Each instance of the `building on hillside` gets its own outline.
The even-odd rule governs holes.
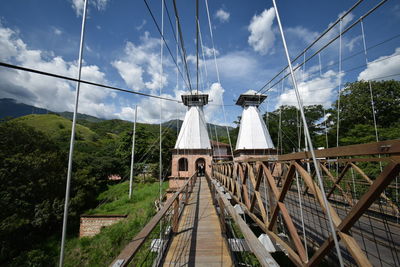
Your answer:
[[[172,159],[171,176],[169,180],[169,184],[170,192],[180,187],[184,184],[186,179],[190,178],[199,168],[203,168],[207,174],[211,174],[212,150],[206,126],[203,108],[208,102],[208,94],[192,94],[190,95],[182,95],[182,102],[188,108],[174,148],[172,152]]]
[[[267,155],[275,155],[276,151],[270,135],[265,123],[263,120],[258,108],[261,103],[268,97],[268,96],[249,92],[240,96],[235,104],[243,108],[240,124],[239,132],[234,154],[235,160],[240,160],[252,157],[264,157]]]
[[[211,146],[213,154],[212,153],[214,162],[223,161],[233,161],[231,149],[229,144],[224,143],[211,140]]]

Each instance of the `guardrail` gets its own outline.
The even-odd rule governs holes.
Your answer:
[[[318,166],[314,166],[309,152],[303,152],[259,158],[250,158],[244,161],[239,161],[214,164],[212,172],[214,178],[223,185],[234,201],[240,205],[249,218],[284,250],[296,265],[305,266],[314,266],[324,259],[337,259],[332,237],[328,226],[327,209],[329,209],[340,244],[341,253],[346,265],[373,266],[371,265],[400,266],[399,182],[400,164],[400,139],[381,142],[333,148],[315,151],[318,161]],[[315,168],[320,169],[323,176],[324,192],[321,191],[315,177]],[[329,205],[325,208],[322,193],[327,195]]]
[[[247,246],[249,250],[254,254],[261,266],[266,266],[275,267],[279,266],[279,265],[265,248],[249,227],[247,224],[234,208],[226,197],[224,193],[221,189],[216,180],[211,178],[206,174],[207,181],[209,185],[214,205],[217,205],[219,208],[218,213],[219,211],[220,220],[223,234],[226,233],[227,229],[226,223],[228,218],[225,218],[225,214],[228,214],[233,221],[238,227],[243,236]],[[236,244],[235,243],[236,247],[241,246]]]
[[[126,266],[131,263],[134,266],[157,266],[163,258],[165,250],[167,247],[173,233],[177,232],[178,228],[179,218],[189,198],[197,179],[197,171],[186,182],[171,198],[169,198],[160,210],[134,238],[125,247],[122,251],[113,261],[110,265],[113,267]]]

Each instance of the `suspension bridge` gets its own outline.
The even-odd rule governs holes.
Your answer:
[[[379,141],[371,82],[369,86],[376,142],[345,146],[339,146],[328,148],[314,149],[304,112],[302,97],[299,92],[295,72],[316,56],[320,57],[320,52],[337,40],[342,47],[342,36],[357,25],[361,25],[365,66],[369,64],[363,21],[387,1],[380,1],[351,25],[342,28],[343,19],[364,1],[359,0],[324,31],[305,49],[292,60],[289,54],[276,2],[272,0],[287,60],[287,66],[257,91],[241,94],[235,103],[243,108],[238,139],[234,150],[226,127],[229,144],[212,143],[203,110],[209,102],[209,95],[199,92],[199,83],[207,74],[207,69],[202,70],[199,66],[199,56],[204,55],[199,19],[199,1],[196,1],[196,85],[191,81],[176,0],[172,1],[176,24],[175,30],[167,6],[162,0],[162,26],[158,23],[147,1],[143,0],[161,37],[161,78],[163,70],[163,49],[166,48],[177,68],[177,76],[181,77],[188,91],[179,101],[162,96],[162,80],[159,95],[148,94],[83,80],[81,74],[86,14],[88,1],[84,2],[79,61],[79,74],[76,79],[31,68],[0,62],[0,66],[77,82],[75,108],[72,129],[60,264],[63,264],[75,128],[80,84],[87,84],[121,92],[155,98],[161,101],[174,101],[187,106],[187,112],[172,153],[171,172],[170,177],[162,177],[162,131],[160,122],[160,181],[168,180],[169,188],[164,196],[160,195],[159,206],[156,214],[131,241],[119,253],[109,266],[277,266],[281,265],[316,266],[322,264],[346,266],[400,266],[399,184],[400,166],[400,139]],[[282,154],[281,144],[274,145],[267,126],[260,113],[259,107],[267,98],[266,93],[286,79],[291,79],[300,113],[299,129],[304,130],[305,149],[301,151],[300,140],[297,148],[298,152]],[[164,8],[171,25],[178,52],[174,56],[164,36]],[[218,69],[210,14],[207,0],[205,2],[218,83],[221,84]],[[340,32],[306,57],[306,53],[318,42],[324,39],[331,30],[340,24]],[[339,101],[341,92],[342,56],[339,52]],[[337,140],[339,140],[340,128],[337,122]],[[303,56],[303,62],[291,65]],[[132,147],[132,168],[134,161],[134,147]],[[399,36],[395,36],[383,41],[388,42]],[[222,104],[223,114],[226,122],[225,108]],[[277,142],[282,143],[282,131]],[[178,57],[183,65],[178,65]]]

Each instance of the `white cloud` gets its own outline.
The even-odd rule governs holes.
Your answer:
[[[214,53],[214,48],[210,48],[206,46],[203,45],[203,50],[206,57],[213,57]],[[219,54],[219,52],[216,48],[215,50],[215,55],[218,56]]]
[[[224,9],[220,9],[216,12],[215,17],[219,19],[220,22],[225,23],[223,22],[228,22],[230,17],[230,13],[226,11],[222,10]]]
[[[350,52],[352,52],[356,45],[362,40],[362,36],[360,35],[358,36],[357,36],[353,38],[349,41],[344,45],[348,48]]]
[[[143,19],[141,24],[140,25],[135,27],[137,31],[143,30],[142,29],[147,23],[148,22],[144,19]]]
[[[298,81],[298,87],[300,95],[304,105],[311,105],[320,104],[326,107],[330,106],[332,99],[337,93],[335,89],[336,89],[338,85],[338,81],[339,77],[337,72],[330,70],[319,76],[314,76],[307,73],[303,76],[305,77],[304,81]],[[297,106],[297,99],[295,94],[294,89],[290,89],[286,88],[283,93],[279,97],[276,105],[276,109],[277,108],[282,105],[288,105]],[[342,77],[343,77],[344,73],[341,73]]]
[[[355,17],[353,13],[350,12],[350,13],[345,16],[342,20],[342,29],[344,29],[354,18]],[[338,14],[338,18],[339,18],[345,14],[346,12],[347,11],[342,11],[342,12]]]
[[[53,33],[56,35],[61,35],[63,33],[61,29],[54,27],[53,28]]]
[[[260,15],[255,15],[252,19],[248,28],[250,35],[248,39],[248,43],[254,50],[262,55],[266,55],[270,50],[273,46],[274,41],[275,37],[272,27],[273,22],[275,17],[275,12],[274,8],[264,10]]]
[[[143,78],[142,77],[143,73],[143,69],[139,66],[136,65],[132,63],[126,62],[119,60],[112,62],[112,64],[118,71],[121,76],[129,87],[134,90],[139,90],[143,88],[144,86]]]
[[[290,34],[304,41],[308,44],[315,40],[317,38],[318,34],[317,32],[314,32],[302,26],[297,26],[295,27],[291,27],[287,28],[286,33]]]
[[[55,111],[72,111],[74,106],[75,88],[75,83],[63,80],[25,72],[7,69],[0,69],[0,98],[4,97],[13,98],[25,103]],[[52,52],[30,49],[26,43],[21,39],[16,32],[8,28],[5,28],[0,25],[0,58],[23,66],[72,77],[76,77],[78,69],[76,62],[69,62],[58,56],[52,56]],[[112,97],[111,92],[100,88],[82,84],[79,105],[79,112],[105,118],[109,118],[114,110],[114,106],[104,104],[105,100]],[[82,69],[82,78],[91,81],[99,83],[107,83],[105,75],[96,65],[84,65]]]
[[[84,0],[71,0],[72,6],[77,16],[82,16],[84,7]],[[110,0],[88,0],[90,5],[95,7],[98,10],[105,10],[107,6],[107,5]]]
[[[244,79],[248,77],[253,80],[254,75],[260,75],[260,66],[258,60],[253,56],[249,53],[245,51],[234,51],[224,55],[217,58],[217,63],[219,67],[220,74],[227,79]],[[207,60],[209,69],[214,69],[214,61],[211,59]]]
[[[162,81],[163,87],[168,85],[168,74],[164,72],[162,78],[160,72],[160,66],[159,39],[152,38],[148,32],[145,32],[141,39],[141,43],[137,45],[131,42],[126,43],[123,56],[118,60],[113,61],[112,64],[118,71],[120,75],[131,89],[137,90],[148,89],[154,91],[159,89]],[[170,64],[168,59],[164,57],[164,66],[169,66]]]
[[[367,68],[360,73],[357,80],[365,80],[376,79],[380,80],[393,79],[394,75],[400,74],[400,47],[398,47],[393,54],[387,56],[383,56],[373,61],[369,62]],[[385,77],[389,75],[391,77]]]

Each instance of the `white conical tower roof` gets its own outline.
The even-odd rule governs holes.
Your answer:
[[[261,104],[266,97],[265,95],[242,94],[239,98],[236,104],[241,105],[243,109],[240,125],[239,133],[236,145],[236,150],[241,149],[273,149],[275,148],[268,130],[260,114],[258,109],[258,105]]]
[[[211,149],[210,141],[207,130],[207,125],[205,119],[203,110],[203,106],[208,103],[208,95],[183,95],[182,98],[183,102],[188,108],[175,146],[175,149]]]

